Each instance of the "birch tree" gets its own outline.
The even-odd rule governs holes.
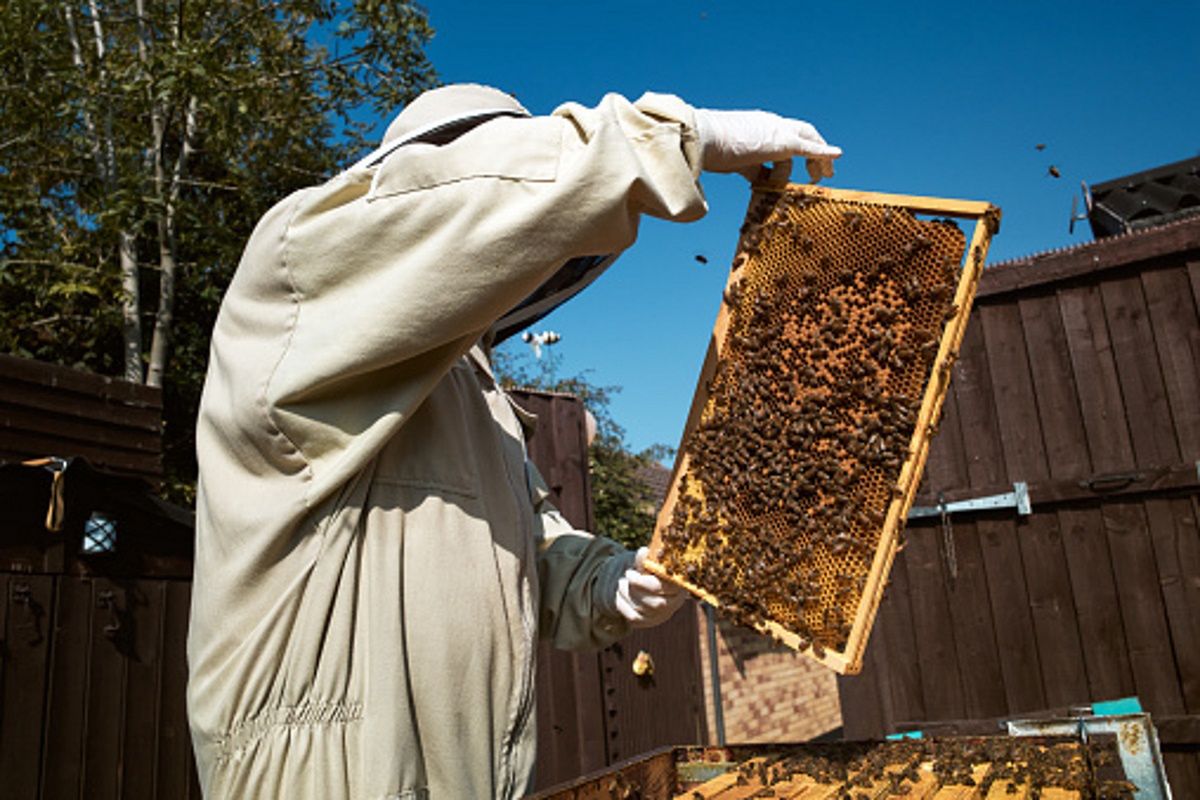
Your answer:
[[[264,210],[291,190],[320,181],[361,148],[372,125],[436,81],[423,49],[433,32],[421,7],[412,2],[301,0],[13,0],[0,8],[0,350],[79,366],[164,388],[167,399],[167,446],[190,462],[190,428],[203,371],[210,323],[247,235]]]

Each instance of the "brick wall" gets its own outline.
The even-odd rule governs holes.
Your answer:
[[[799,742],[811,739],[842,726],[836,678],[832,671],[748,629],[734,626],[717,615],[717,647],[726,741],[730,743],[751,742]],[[711,741],[717,741],[706,621],[703,612],[697,614],[708,728]]]

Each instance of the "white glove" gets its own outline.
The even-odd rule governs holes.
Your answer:
[[[721,111],[695,108],[695,116],[701,148],[702,169],[714,172],[738,172],[752,179],[760,164],[804,155],[809,175],[813,182],[833,175],[832,161],[842,154],[841,149],[827,144],[815,127],[807,122],[782,117],[772,112],[760,111]]]
[[[635,628],[650,627],[666,622],[683,603],[687,593],[677,585],[642,570],[649,548],[643,547],[637,551],[633,567],[627,569],[618,582],[615,604],[620,614]]]

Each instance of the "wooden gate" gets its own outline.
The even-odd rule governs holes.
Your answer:
[[[1200,402],[1200,219],[1193,219],[991,268],[981,282],[976,314],[967,331],[918,505],[927,507],[1013,491],[1014,482],[1027,482],[1033,513],[1021,517],[1014,508],[910,521],[906,546],[894,568],[862,675],[840,680],[843,720],[849,738],[873,737],[934,721],[1009,717],[1135,695],[1154,716],[1176,797],[1200,796]]]

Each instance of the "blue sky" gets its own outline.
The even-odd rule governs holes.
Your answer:
[[[565,100],[594,104],[609,90],[634,98],[647,90],[676,93],[698,107],[761,108],[809,120],[845,152],[830,186],[985,200],[1001,205],[1005,219],[988,261],[993,262],[1091,239],[1086,225],[1066,232],[1071,203],[1082,179],[1093,183],[1200,154],[1200,2],[905,3],[637,2],[618,0],[602,3],[538,2],[510,3],[432,0],[426,5],[437,34],[427,51],[444,82],[481,81],[512,92],[535,113],[546,113]],[[711,212],[700,222],[683,225],[646,219],[637,243],[592,287],[536,327],[557,330],[565,375],[587,370],[594,384],[623,386],[610,408],[634,447],[678,443],[748,197],[747,183],[738,176],[703,176]],[[1046,175],[1051,163],[1061,170],[1061,180]]]

